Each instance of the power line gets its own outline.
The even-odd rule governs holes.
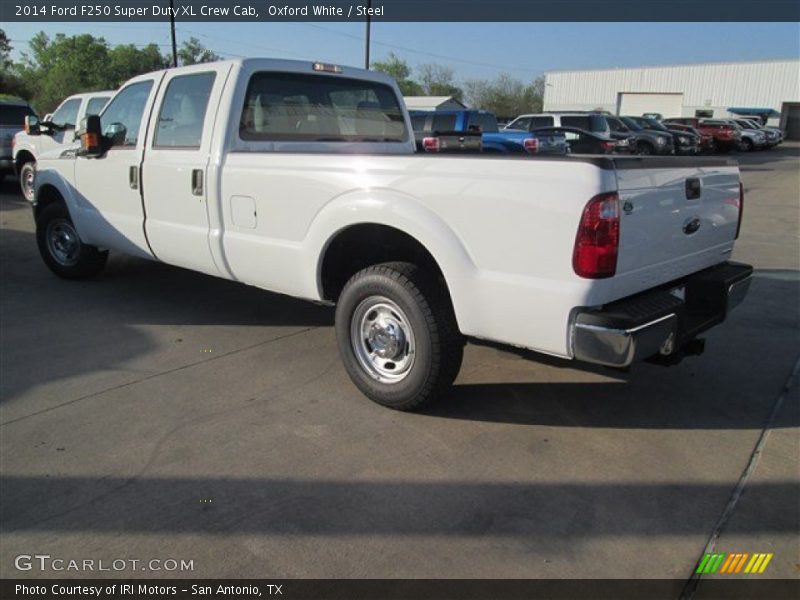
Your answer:
[[[266,46],[259,44],[255,44],[239,40],[235,40],[214,35],[202,33],[181,27],[178,29],[182,32],[198,36],[209,39],[214,39],[225,42],[244,46],[248,46],[260,50],[265,50],[271,52],[278,52],[304,60],[312,60],[306,55],[300,55],[296,53],[287,51],[284,49]],[[235,54],[231,55],[244,58],[244,56]],[[226,53],[220,52],[218,54],[224,54]]]
[[[477,66],[488,67],[505,71],[513,70],[516,71],[525,71],[533,73],[540,74],[541,70],[525,67],[517,67],[510,69],[506,66],[462,59],[456,57],[418,50],[411,48],[399,45],[375,41],[373,39],[372,44],[401,50],[435,58]],[[357,40],[362,42],[363,37],[339,31],[311,23],[301,23],[301,24],[328,32],[334,34]]]

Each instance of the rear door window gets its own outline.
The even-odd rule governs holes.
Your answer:
[[[158,148],[199,148],[201,144],[203,129],[207,106],[216,75],[214,72],[207,72],[175,77],[170,81],[161,105],[153,145]]]
[[[240,139],[248,141],[361,141],[404,142],[409,138],[403,113],[394,90],[389,86],[381,83],[335,76],[309,75],[289,73],[258,72],[250,78],[240,120],[239,131]]]

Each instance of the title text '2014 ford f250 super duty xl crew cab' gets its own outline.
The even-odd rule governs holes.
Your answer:
[[[41,156],[36,171],[34,212],[39,250],[49,268],[62,277],[75,279],[99,274],[111,249],[335,306],[336,335],[342,360],[352,380],[367,397],[390,408],[412,409],[446,391],[460,369],[465,339],[472,338],[529,349],[557,357],[619,367],[647,358],[669,363],[698,350],[697,334],[721,322],[746,293],[753,268],[728,261],[742,221],[742,191],[737,165],[728,159],[580,156],[550,157],[416,154],[413,132],[396,83],[382,73],[326,64],[264,59],[244,59],[177,68],[139,76],[124,84],[99,116],[87,117],[77,146]]]

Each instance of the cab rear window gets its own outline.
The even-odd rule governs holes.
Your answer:
[[[408,138],[408,131],[397,96],[391,87],[380,83],[333,76],[309,75],[285,73],[260,72],[254,74],[250,79],[240,120],[239,135],[242,140],[257,141],[333,141],[352,142],[363,141],[386,142],[405,142]]]

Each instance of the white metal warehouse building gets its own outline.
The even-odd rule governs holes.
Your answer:
[[[692,116],[721,118],[734,115],[729,109],[742,114],[742,109],[773,109],[770,124],[780,125],[792,139],[800,139],[800,58],[754,62],[739,62],[575,71],[551,72],[545,74],[544,110],[605,110],[615,114],[640,115],[644,113],[659,113],[666,117]]]

